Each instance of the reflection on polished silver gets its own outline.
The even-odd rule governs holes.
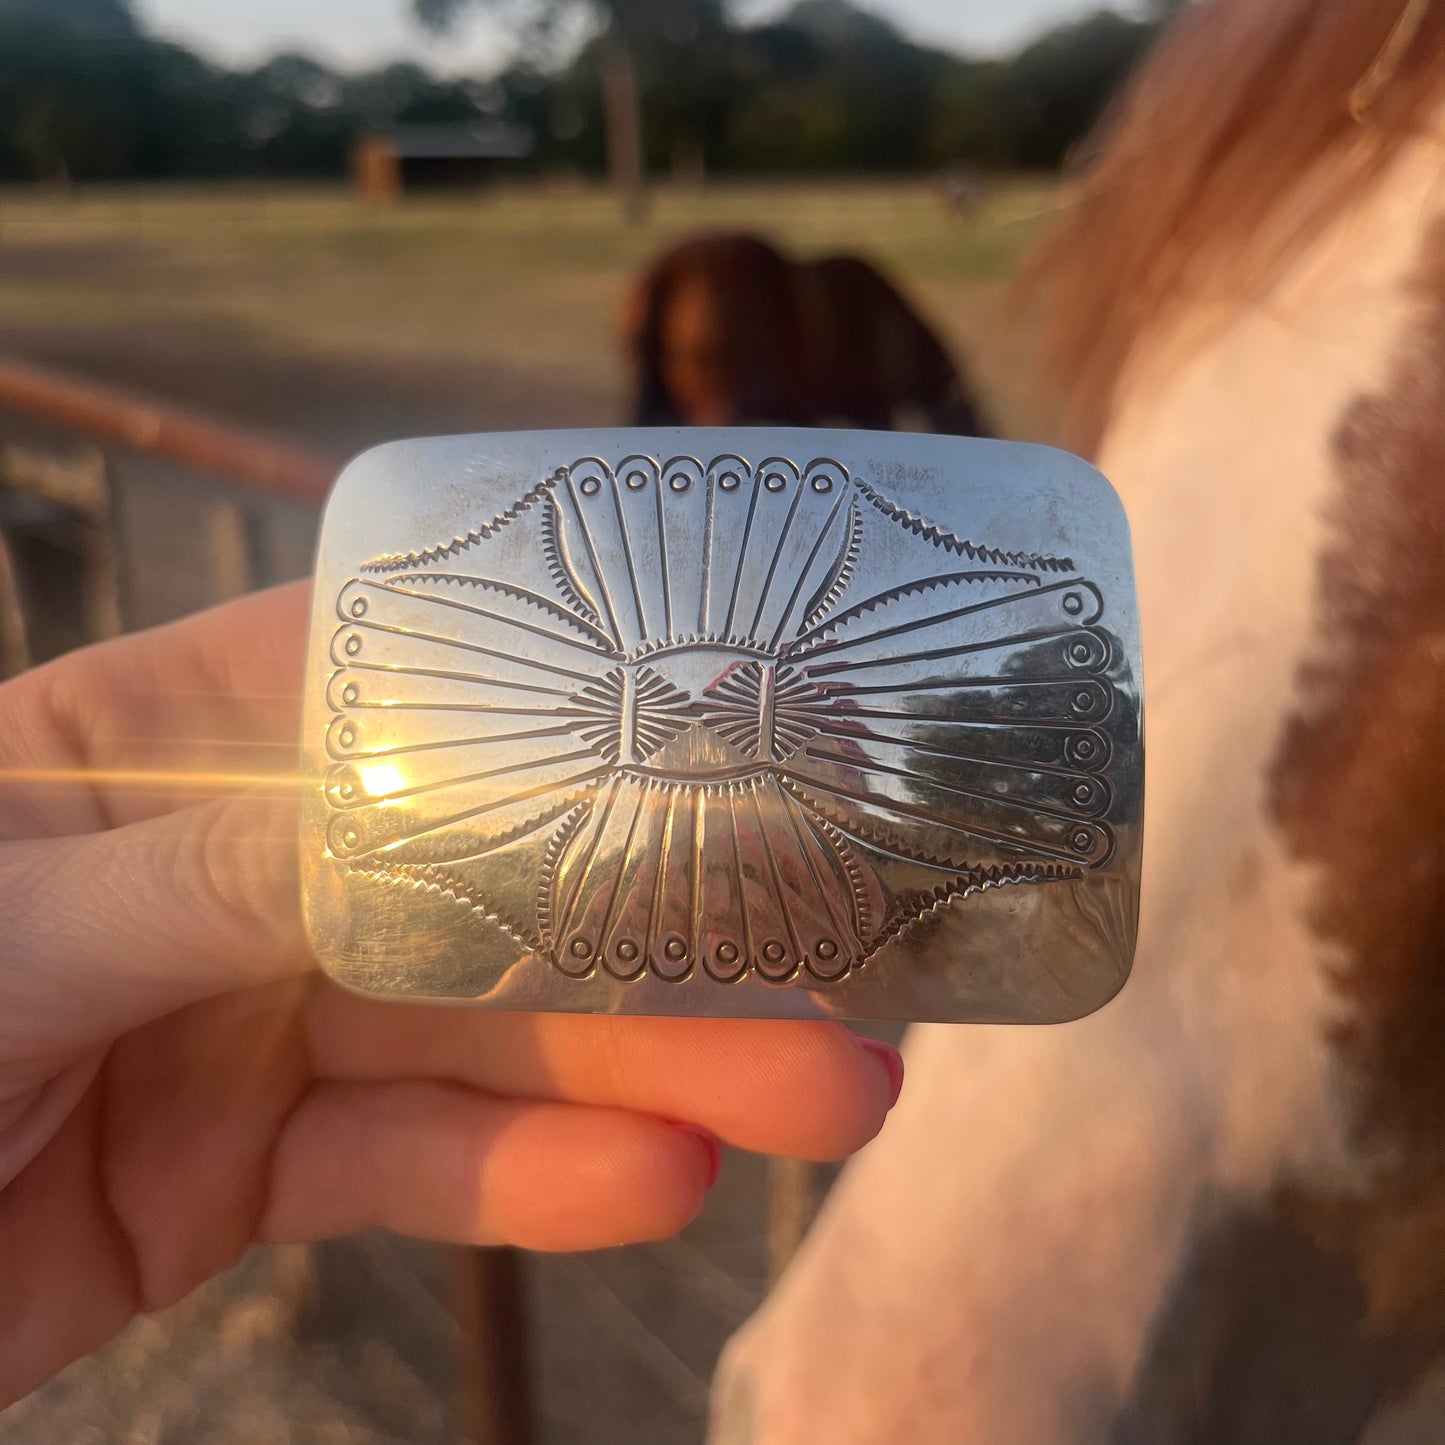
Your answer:
[[[304,745],[311,779],[302,846],[308,923],[321,961],[341,981],[372,992],[466,999],[497,1007],[629,1012],[1045,1021],[1074,1017],[1106,1001],[1128,976],[1137,911],[1142,759],[1137,622],[1126,523],[1110,487],[1085,463],[1050,449],[968,440],[855,432],[670,431],[514,434],[390,444],[352,463],[328,506],[318,566]]]

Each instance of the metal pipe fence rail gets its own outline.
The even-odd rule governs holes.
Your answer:
[[[343,460],[258,435],[214,418],[0,356],[0,674],[80,643],[158,622],[309,571],[319,505]]]

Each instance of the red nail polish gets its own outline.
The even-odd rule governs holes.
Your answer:
[[[710,1132],[697,1125],[686,1123],[672,1123],[671,1126],[679,1132],[698,1139],[706,1148],[708,1159],[708,1172],[705,1187],[710,1190],[719,1178],[722,1161],[722,1150],[718,1139]]]
[[[897,1048],[883,1041],[868,1037],[854,1035],[861,1047],[880,1061],[887,1073],[889,1082],[889,1092],[888,1109],[892,1109],[899,1099],[903,1085],[905,1068],[903,1058]]]

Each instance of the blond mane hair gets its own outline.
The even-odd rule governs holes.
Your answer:
[[[1185,306],[1258,295],[1288,260],[1384,168],[1408,138],[1422,131],[1445,92],[1445,0],[1198,0],[1175,21],[1107,118],[1065,216],[1025,274],[1026,295],[1041,308],[1041,372],[1059,388],[1064,444],[1091,453],[1110,417],[1120,377],[1145,332],[1176,317]]]

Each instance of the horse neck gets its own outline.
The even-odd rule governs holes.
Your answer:
[[[1222,1050],[1202,1053],[1211,1095],[1238,1090],[1239,1109],[1224,1105],[1218,1171],[1239,1182],[1273,1172],[1286,1139],[1319,1158],[1331,1154],[1338,1134],[1324,1076],[1334,1067],[1325,1042],[1336,1001],[1328,977],[1333,945],[1313,927],[1316,876],[1278,826],[1270,793],[1289,724],[1304,704],[1300,681],[1326,644],[1321,564],[1334,544],[1341,484],[1335,442],[1343,418],[1360,399],[1389,387],[1400,342],[1421,306],[1413,288],[1431,218],[1445,209],[1445,196],[1434,199],[1444,151],[1423,144],[1405,155],[1304,253],[1266,296],[1225,316],[1195,316],[1137,356],[1099,460],[1131,512],[1143,627],[1149,799],[1135,1004],[1172,1011],[1180,998],[1248,1052],[1268,1050],[1279,1087],[1263,1091],[1253,1067],[1235,1067]],[[1358,497],[1359,507],[1394,505],[1387,497]]]
[[[1209,654],[1227,652],[1228,640],[1268,628],[1282,645],[1302,644],[1313,614],[1316,561],[1326,539],[1324,514],[1336,478],[1332,449],[1337,427],[1352,401],[1385,385],[1397,341],[1418,306],[1411,287],[1431,219],[1445,213],[1445,141],[1433,136],[1407,149],[1382,179],[1305,252],[1264,298],[1226,313],[1195,312],[1141,348],[1123,381],[1115,420],[1101,448],[1100,464],[1126,500],[1134,530],[1151,690],[1166,694]]]

